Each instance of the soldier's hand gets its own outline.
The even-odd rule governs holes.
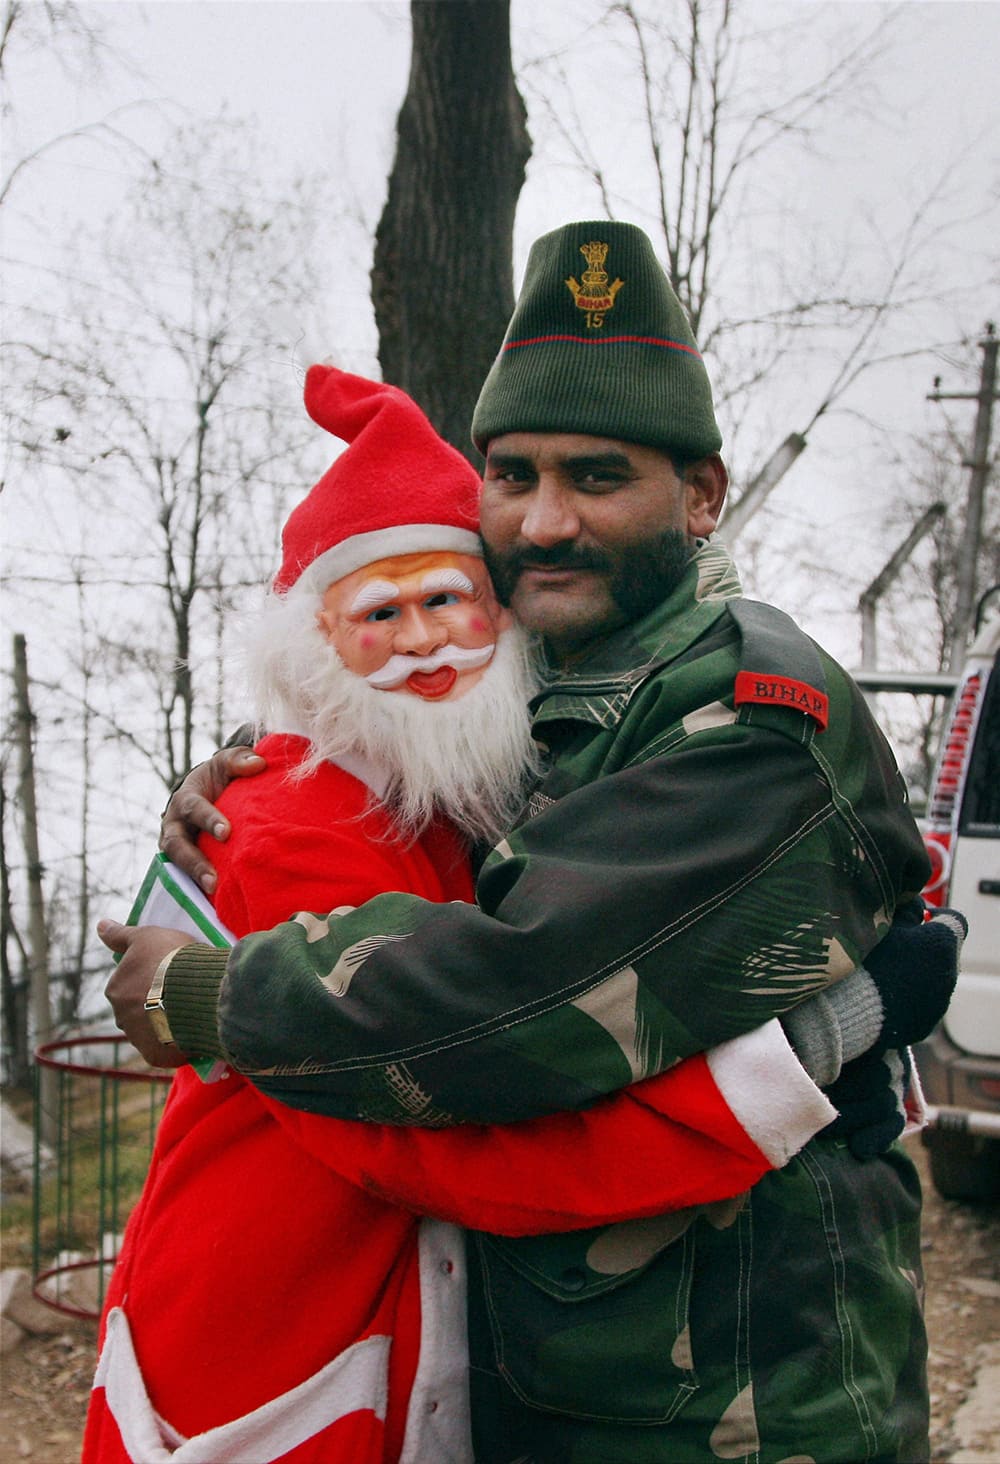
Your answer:
[[[967,922],[959,912],[949,909],[934,910],[926,921],[923,901],[918,898],[896,914],[888,935],[867,956],[863,967],[875,985],[881,1007],[881,1030],[875,1043],[864,1054],[845,1063],[837,1080],[825,1090],[839,1115],[825,1132],[845,1139],[856,1158],[869,1158],[886,1151],[905,1129],[905,1102],[911,1068],[908,1045],[926,1038],[945,1013],[955,985]]]
[[[236,777],[256,775],[266,767],[265,760],[247,746],[224,748],[191,771],[172,795],[163,814],[159,847],[170,860],[188,875],[210,896],[215,890],[216,874],[211,864],[198,848],[197,839],[205,831],[222,842],[230,836],[230,823],[213,805],[228,784]]]
[[[160,961],[172,951],[192,942],[191,937],[182,932],[151,926],[129,927],[110,920],[101,920],[97,927],[98,935],[108,948],[123,957],[107,982],[105,994],[113,1009],[116,1024],[151,1066],[176,1067],[187,1061],[186,1055],[174,1044],[163,1044],[155,1036],[145,1009],[147,994]]]
[[[879,1053],[873,1049],[845,1064],[838,1079],[824,1091],[838,1111],[838,1117],[823,1132],[844,1139],[855,1156],[860,1159],[871,1158],[885,1152],[902,1133],[906,1123],[905,1097],[910,1079],[910,1059],[906,1048]]]
[[[876,1053],[902,1048],[926,1038],[945,1014],[957,981],[963,939],[967,933],[967,922],[960,912],[947,908],[931,910],[931,919],[924,920],[924,903],[918,897],[896,915],[886,937],[865,957],[864,968],[874,981],[883,1009],[882,1031],[874,1049]]]

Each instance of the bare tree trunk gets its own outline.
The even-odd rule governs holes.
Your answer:
[[[379,357],[384,379],[407,390],[421,405],[439,432],[471,460],[477,459],[468,434],[477,393],[496,354],[513,307],[512,242],[514,215],[530,152],[525,109],[510,66],[509,0],[412,0],[412,70],[397,124],[397,149],[385,207],[377,230],[371,294],[380,338]]]
[[[28,1027],[29,959],[14,918],[10,892],[9,864],[6,846],[6,790],[0,781],[0,1002],[2,1006],[5,1053],[4,1079],[14,1087],[27,1088],[32,1073],[28,1043]],[[22,977],[16,978],[11,958],[11,946],[16,947]]]
[[[35,1046],[51,1041],[53,1030],[50,989],[49,944],[45,916],[41,861],[39,848],[32,740],[33,719],[30,704],[25,637],[19,633],[14,635],[15,688],[21,758],[19,795],[24,823],[24,839],[29,895],[30,1003]],[[39,1098],[39,1124],[43,1141],[51,1144],[55,1136],[56,1112],[54,1073],[44,1068],[40,1071]]]

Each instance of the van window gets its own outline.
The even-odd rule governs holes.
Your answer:
[[[1000,653],[995,659],[979,721],[967,778],[959,828],[960,834],[972,837],[1000,837],[1000,670]]]

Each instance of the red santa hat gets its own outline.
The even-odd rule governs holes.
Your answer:
[[[316,423],[350,444],[288,518],[282,537],[282,563],[272,587],[284,594],[309,570],[309,585],[319,593],[347,574],[384,557],[443,550],[476,555],[483,553],[478,535],[480,478],[463,456],[440,438],[422,411],[402,390],[324,365],[312,365],[306,375],[304,398],[307,411]]]

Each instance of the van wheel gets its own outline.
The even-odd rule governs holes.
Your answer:
[[[1000,1198],[1000,1141],[980,1136],[931,1130],[925,1133],[924,1141],[929,1151],[931,1177],[939,1194],[950,1199],[985,1200]]]

